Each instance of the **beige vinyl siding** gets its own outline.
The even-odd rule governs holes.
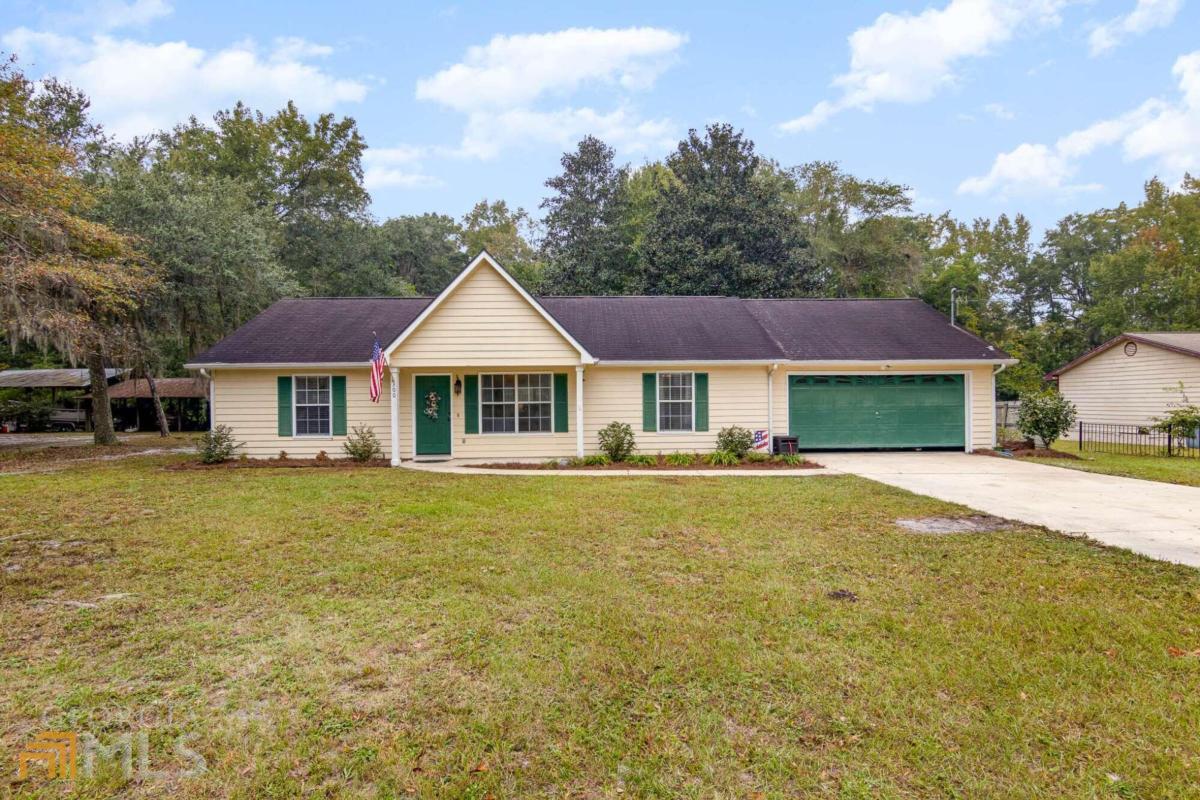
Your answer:
[[[673,364],[657,368],[638,368],[597,365],[585,368],[585,447],[588,452],[598,452],[598,431],[611,421],[626,422],[633,428],[639,451],[648,454],[714,450],[717,432],[723,427],[735,425],[751,430],[767,428],[766,367],[716,366]],[[708,374],[709,430],[705,432],[643,432],[642,373],[657,372],[704,372]]]
[[[543,366],[581,363],[578,351],[488,263],[484,261],[388,356],[393,365],[431,368],[501,366],[515,363]]]
[[[973,449],[990,448],[994,446],[994,368],[990,365],[965,365],[956,367],[953,363],[931,362],[927,364],[908,364],[888,370],[882,370],[880,365],[846,366],[826,367],[818,364],[810,365],[781,365],[774,377],[773,385],[774,407],[774,435],[786,435],[788,431],[788,374],[800,372],[822,374],[855,374],[961,372],[968,376],[966,389],[969,394],[968,421],[970,432],[969,440]]]
[[[371,404],[369,396],[369,369],[297,369],[293,370],[213,369],[213,423],[231,426],[235,440],[245,444],[238,452],[256,458],[276,457],[282,449],[294,457],[313,457],[323,449],[330,457],[343,458],[344,436],[316,437],[279,437],[278,431],[277,378],[282,375],[345,375],[347,379],[347,433],[358,424],[372,425],[387,454],[389,450],[390,423],[386,379],[383,394],[378,404]]]
[[[1182,380],[1192,402],[1197,402],[1200,397],[1200,359],[1138,341],[1136,355],[1125,356],[1123,344],[1119,344],[1060,375],[1059,391],[1076,406],[1079,421],[1100,423],[1149,424],[1169,411],[1168,404],[1180,402],[1180,395],[1174,390]]]

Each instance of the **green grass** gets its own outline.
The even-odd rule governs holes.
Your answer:
[[[1055,459],[1035,458],[1025,459],[1049,465],[1126,477],[1200,487],[1200,459],[1146,455],[1119,455],[1087,451],[1079,452],[1077,443],[1060,441],[1054,445],[1054,449],[1078,455],[1079,459]]]
[[[891,524],[898,517],[967,514],[966,510],[852,477],[769,478],[602,478],[453,476],[384,469],[173,472],[160,467],[179,456],[158,456],[37,475],[0,476],[0,612],[0,748],[6,755],[0,795],[62,797],[62,788],[39,780],[15,783],[15,752],[44,728],[88,730],[107,742],[120,733],[150,730],[151,766],[169,773],[164,782],[126,783],[111,767],[75,787],[78,797],[662,797],[985,798],[1194,796],[1200,757],[1200,657],[1185,654],[1200,647],[1200,573],[1032,529],[949,536],[911,535]],[[204,776],[181,779],[171,743],[181,732],[209,764]],[[855,593],[857,602],[827,596],[839,588]]]

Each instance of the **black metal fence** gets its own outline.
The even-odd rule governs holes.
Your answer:
[[[1116,454],[1200,458],[1200,441],[1194,433],[1190,436],[1183,436],[1169,426],[1164,429],[1150,426],[1078,422],[1078,450]]]

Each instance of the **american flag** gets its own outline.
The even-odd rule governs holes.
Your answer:
[[[374,342],[371,359],[370,394],[370,398],[373,403],[378,403],[381,394],[382,378],[386,362],[386,360],[380,343],[376,335]]]

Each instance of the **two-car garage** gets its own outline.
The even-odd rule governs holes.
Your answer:
[[[921,448],[964,449],[966,444],[966,383],[964,374],[831,374],[825,375],[793,374],[788,376],[788,435],[796,437],[801,450],[826,449],[906,449]]]

